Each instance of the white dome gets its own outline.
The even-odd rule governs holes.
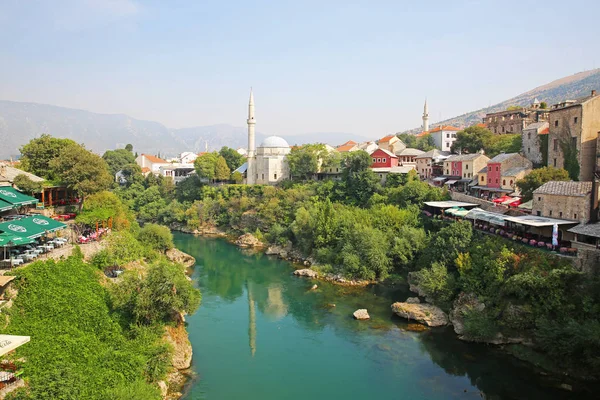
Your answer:
[[[290,147],[286,140],[280,137],[276,136],[272,136],[268,137],[261,143],[259,147],[268,148],[288,148]]]

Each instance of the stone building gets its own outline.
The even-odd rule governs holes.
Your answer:
[[[416,156],[415,159],[417,171],[421,179],[428,179],[443,174],[443,161],[448,158],[452,154],[449,152],[445,152],[435,149]]]
[[[540,166],[543,160],[542,139],[542,135],[547,135],[549,132],[549,123],[546,121],[542,122],[536,122],[525,127],[522,134],[522,146],[521,153],[536,166]]]
[[[581,223],[587,223],[590,219],[591,214],[598,212],[598,196],[596,196],[592,205],[592,182],[556,181],[550,181],[541,186],[533,192],[532,215],[577,221]]]
[[[548,120],[549,110],[547,109],[542,109],[539,100],[535,99],[530,107],[524,107],[513,110],[506,110],[487,114],[483,119],[483,121],[491,132],[497,134],[521,134],[526,126],[536,122],[542,122]]]
[[[473,154],[453,155],[444,160],[444,175],[449,176],[455,176],[464,179],[473,179],[477,177],[477,173],[485,167],[489,160],[489,158],[483,154],[479,153],[475,153]]]
[[[398,157],[399,165],[407,165],[411,164],[416,166],[416,157],[424,153],[422,150],[414,148],[405,148],[395,153]]]
[[[516,183],[516,176],[519,180],[532,170],[532,162],[524,157],[517,153],[501,153],[487,162],[487,188],[502,188],[507,187],[504,189],[514,188]]]
[[[391,152],[396,154],[397,152],[401,151],[407,147],[402,140],[401,140],[395,135],[389,135],[380,139],[377,143],[380,148]]]
[[[589,181],[593,179],[598,160],[597,145],[600,128],[600,97],[593,89],[590,96],[577,100],[567,100],[551,107],[549,119],[548,156],[548,166],[559,168],[565,168],[565,158],[564,154],[565,148],[572,154],[576,153],[579,166],[579,173],[578,180],[583,181]]]

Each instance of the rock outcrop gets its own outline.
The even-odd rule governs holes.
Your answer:
[[[182,264],[187,268],[192,267],[196,262],[195,258],[175,248],[167,250],[166,256],[169,261],[177,263]]]
[[[357,309],[353,314],[354,318],[358,320],[366,320],[370,319],[370,317],[367,311],[367,309]]]
[[[192,347],[184,324],[179,324],[175,327],[169,326],[166,327],[165,338],[166,341],[173,346],[172,365],[178,370],[184,370],[190,368],[192,357]]]
[[[472,294],[460,293],[455,301],[452,309],[449,315],[449,319],[452,324],[456,334],[461,335],[464,333],[464,315],[469,311],[474,310],[480,312],[485,309],[485,304],[480,302],[475,295]]]
[[[419,304],[421,303],[419,298],[417,297],[408,297],[405,302],[411,304]]]
[[[293,273],[294,275],[299,276],[303,276],[311,278],[315,278],[318,277],[318,273],[316,271],[306,268],[307,269],[303,269],[295,270]]]
[[[246,248],[257,247],[263,247],[264,245],[263,243],[258,240],[255,236],[249,233],[248,233],[241,235],[234,243],[240,247]]]
[[[394,313],[403,318],[416,321],[431,327],[448,325],[448,317],[442,310],[435,306],[428,304],[418,304],[403,302],[399,302],[392,304],[391,308]]]

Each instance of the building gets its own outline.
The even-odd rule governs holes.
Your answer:
[[[253,94],[251,90],[249,102],[247,123],[248,125],[248,155],[246,169],[246,184],[275,184],[290,177],[286,156],[292,151],[289,145],[282,137],[273,136],[267,137],[256,150],[255,145],[255,130],[254,103]]]
[[[358,143],[355,142],[351,140],[337,147],[336,150],[341,153],[345,152],[349,152],[359,150]]]
[[[579,165],[579,173],[578,180],[583,181],[591,181],[594,176],[596,166],[598,162],[597,143],[600,130],[600,97],[594,89],[589,97],[577,100],[568,100],[551,107],[549,119],[548,154],[548,166],[559,168],[565,168],[565,149],[569,152],[569,157],[576,157]]]
[[[429,118],[427,101],[426,99],[424,105],[424,110],[422,118],[423,122],[422,127],[423,132],[428,132],[429,130]]]
[[[577,221],[581,223],[587,223],[595,213],[596,218],[598,211],[598,196],[592,197],[592,182],[558,181],[551,181],[545,183],[533,192],[533,196],[532,215],[556,218]]]
[[[405,166],[385,167],[372,168],[372,170],[376,176],[380,179],[381,184],[385,184],[387,177],[391,174],[403,174],[401,175],[407,174],[411,171],[415,170],[415,165],[409,165]]]
[[[399,166],[400,165],[414,164],[416,168],[416,157],[424,153],[422,150],[413,148],[405,148],[395,153],[398,157]]]
[[[194,163],[173,163],[159,167],[159,175],[172,179],[176,185],[188,177],[195,172]]]
[[[521,153],[536,166],[541,166],[543,159],[542,136],[549,134],[549,124],[546,120],[542,122],[536,122],[528,125],[523,129],[522,138],[522,146]]]
[[[406,148],[406,146],[403,141],[399,139],[396,135],[389,135],[380,139],[377,143],[380,148],[391,152],[395,154],[400,151]]]
[[[358,149],[363,150],[370,154],[380,147],[373,141],[366,141],[368,142],[364,142],[357,145]],[[329,153],[329,148],[331,148],[331,146],[326,145],[326,147]]]
[[[503,188],[508,189],[512,188],[514,190],[516,181],[513,177],[518,176],[523,177],[531,171],[533,167],[532,162],[519,154],[520,153],[501,153],[487,162],[487,187],[498,189]]]
[[[418,137],[422,137],[428,134],[433,138],[436,148],[442,151],[451,151],[452,145],[456,139],[456,133],[462,130],[452,126],[438,126],[429,131],[425,131],[418,135]]]
[[[445,152],[435,149],[416,156],[415,159],[416,165],[416,169],[421,179],[428,179],[433,177],[438,176],[443,174],[443,161],[448,158],[452,154],[449,152]]]
[[[146,154],[141,154],[136,158],[135,162],[139,165],[142,170],[145,168],[149,168],[152,173],[156,174],[160,174],[160,167],[169,165],[169,163],[163,159],[152,155]]]
[[[522,134],[525,127],[533,123],[547,121],[549,114],[549,109],[542,109],[539,100],[535,99],[530,107],[522,107],[512,110],[506,110],[487,114],[483,119],[483,123],[487,124],[488,129],[493,133],[498,134]]]
[[[395,167],[399,165],[397,156],[391,152],[387,150],[380,148],[371,153],[372,163],[370,168],[390,168]]]
[[[193,164],[196,159],[201,154],[197,154],[193,152],[184,152],[182,153],[181,153],[177,160],[178,160],[178,163],[183,164]]]
[[[45,181],[45,179],[37,176],[28,172],[21,170],[10,165],[6,163],[0,163],[0,186],[12,186],[15,178],[20,175],[24,175],[28,177],[32,181],[41,183]]]
[[[459,177],[462,179],[473,179],[477,177],[477,173],[484,168],[490,159],[482,153],[475,153],[474,154],[452,155],[444,160],[444,175],[448,176]]]

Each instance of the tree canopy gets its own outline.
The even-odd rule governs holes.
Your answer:
[[[58,157],[64,148],[76,144],[73,140],[56,138],[44,133],[40,137],[33,139],[28,143],[20,148],[21,155],[20,164],[23,169],[36,175],[44,178],[48,180],[54,180],[56,177],[53,169],[50,165],[51,161]]]
[[[293,147],[289,154],[287,155],[287,159],[290,170],[290,174],[293,179],[306,180],[308,179],[318,172],[320,166],[328,162],[329,155],[324,144],[308,144],[306,145]]]
[[[452,147],[452,152],[457,153],[475,153],[483,149],[488,157],[493,157],[503,152],[508,153],[513,153],[521,151],[522,141],[522,136],[519,134],[508,134],[494,135],[489,129],[478,126],[471,126],[457,133],[457,138]]]
[[[194,161],[194,166],[197,174],[201,179],[205,179],[210,181],[214,179],[216,173],[215,169],[218,158],[220,157],[218,153],[214,152],[210,152],[212,153],[207,153],[200,156]]]
[[[230,171],[233,171],[240,167],[245,161],[244,156],[238,153],[235,149],[225,146],[218,152],[225,160],[228,167]]]
[[[14,178],[13,183],[16,186],[22,191],[31,195],[38,193],[42,191],[43,186],[41,182],[35,182],[28,177],[27,175],[23,174],[19,174]]]
[[[115,150],[110,150],[106,151],[102,157],[108,165],[111,175],[114,176],[118,171],[122,170],[125,165],[135,163],[135,158],[132,152],[125,149],[119,149]]]
[[[516,182],[516,184],[519,188],[524,202],[532,199],[534,191],[545,183],[551,181],[566,181],[570,180],[568,172],[564,169],[560,169],[549,166],[537,169],[534,170],[522,179]]]

